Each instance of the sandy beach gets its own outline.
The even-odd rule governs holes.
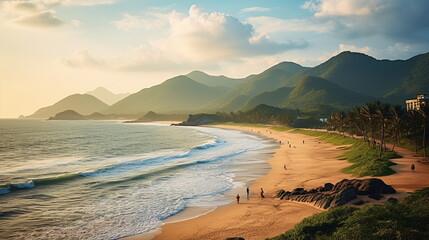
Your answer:
[[[268,162],[272,168],[267,175],[255,181],[251,188],[250,198],[246,200],[245,189],[238,191],[241,196],[240,204],[234,203],[217,209],[205,215],[189,220],[166,224],[152,233],[124,238],[128,240],[147,239],[165,240],[169,239],[225,239],[229,237],[242,237],[248,240],[264,239],[276,236],[292,228],[303,219],[307,217],[322,211],[309,204],[287,201],[271,198],[278,189],[291,190],[298,187],[302,187],[308,189],[320,186],[327,182],[335,183],[345,178],[355,178],[347,174],[342,173],[341,169],[350,165],[347,161],[336,159],[343,152],[339,147],[318,140],[314,137],[282,131],[276,131],[272,129],[222,125],[217,127],[257,133],[281,142]],[[380,178],[400,192],[399,197],[407,196],[403,193],[429,186],[429,165],[421,164],[411,151],[396,147],[397,152],[405,157],[393,160],[398,165],[391,167],[398,173]],[[411,172],[409,168],[412,162],[416,165],[416,173]],[[260,198],[260,188],[264,188],[265,198]],[[283,169],[286,164],[287,170]]]

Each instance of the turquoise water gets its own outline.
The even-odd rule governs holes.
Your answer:
[[[116,122],[96,121],[0,120],[0,238],[11,239],[114,239],[146,232],[161,226],[164,220],[190,207],[210,207],[227,204],[233,199],[227,193],[235,188],[244,188],[246,183],[264,174],[269,169],[265,161],[274,145],[272,141],[240,132],[212,128],[178,127],[156,124],[127,124]]]

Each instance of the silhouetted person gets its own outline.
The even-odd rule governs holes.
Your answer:
[[[247,187],[246,190],[247,195],[247,199],[249,199],[250,191],[249,187]]]
[[[279,140],[279,144],[281,144],[281,140]]]
[[[236,198],[237,204],[239,204],[240,198],[239,194],[237,194]]]
[[[286,164],[285,166],[284,164],[284,169],[287,170]]]
[[[416,171],[415,170],[415,165],[413,164],[412,163],[411,168],[412,172]]]
[[[265,198],[263,188],[261,188],[261,190],[260,194],[261,198]]]
[[[304,145],[304,140],[302,141],[303,143]]]

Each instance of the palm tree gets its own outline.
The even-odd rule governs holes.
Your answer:
[[[378,101],[374,102],[376,113],[375,115],[378,121],[379,126],[379,130],[380,148],[379,156],[380,158],[382,153],[386,148],[385,144],[386,130],[389,122],[391,118],[391,105],[387,103],[382,103]]]
[[[393,152],[395,147],[400,141],[401,137],[405,136],[407,134],[406,127],[406,123],[407,121],[405,112],[400,105],[396,105],[391,108],[391,118],[389,122],[389,134],[390,136],[393,140],[393,145],[392,150]]]
[[[376,109],[376,103],[368,103],[362,108],[363,112],[363,116],[368,120],[368,127],[370,131],[371,135],[371,140],[373,143],[373,144],[374,149],[376,145],[375,142],[375,135],[377,131],[377,119],[376,114],[377,116]]]

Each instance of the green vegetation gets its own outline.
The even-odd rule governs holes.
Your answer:
[[[391,151],[383,152],[379,157],[379,152],[375,149],[371,147],[362,139],[347,137],[334,133],[296,129],[291,132],[318,137],[321,140],[336,145],[349,145],[345,148],[346,152],[338,158],[342,160],[347,160],[354,164],[342,170],[343,172],[357,177],[370,176],[383,176],[395,173],[390,167],[395,164],[388,159],[402,157]]]
[[[189,118],[182,125],[200,125],[217,123],[224,122],[242,123],[259,124],[283,125],[287,125],[292,123],[295,119],[296,115],[295,111],[287,109],[282,109],[266,105],[261,104],[247,111],[243,112],[232,112],[228,113],[224,112],[218,112],[215,114],[201,114],[189,115]]]
[[[357,135],[362,136],[369,146],[379,151],[379,157],[381,157],[383,152],[387,152],[386,142],[390,140],[393,144],[392,150],[402,139],[406,139],[414,144],[417,152],[418,147],[423,150],[424,157],[427,157],[427,143],[429,140],[428,128],[429,130],[429,104],[420,104],[419,110],[415,110],[405,111],[401,106],[388,104],[376,101],[374,102],[365,104],[363,107],[357,107],[346,113],[341,111],[333,114],[328,121],[328,129],[338,131],[343,134],[346,132]]]
[[[383,205],[371,205],[360,208],[345,206],[334,208],[307,218],[298,224],[292,229],[279,236],[273,238],[270,240],[324,240],[328,239],[337,240],[358,240],[387,239],[392,240],[399,239],[429,239],[429,188],[425,188],[417,191],[399,203],[392,203],[388,202]]]

